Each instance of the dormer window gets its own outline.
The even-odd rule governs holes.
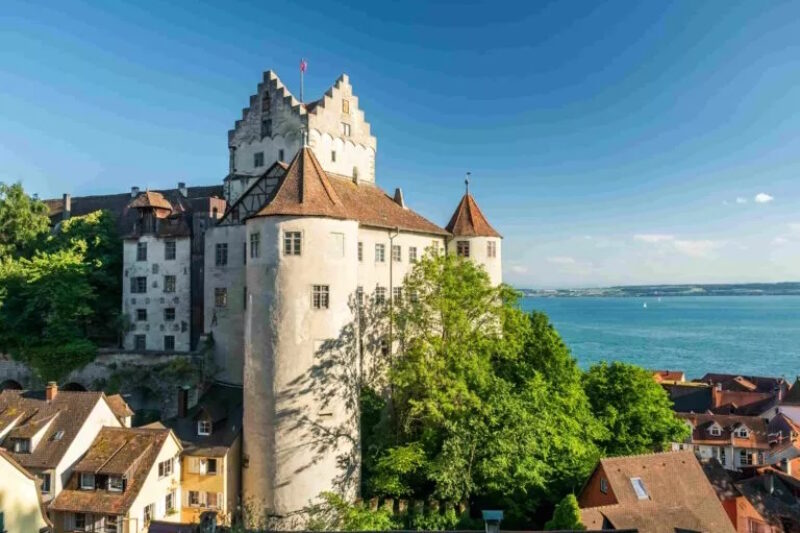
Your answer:
[[[13,451],[16,453],[30,453],[30,439],[15,439],[13,445]]]
[[[747,427],[745,426],[740,426],[735,432],[735,436],[739,438],[748,438],[749,436],[749,431]]]
[[[80,473],[80,490],[95,490],[95,477],[93,473]]]
[[[124,482],[122,477],[118,476],[110,476],[108,479],[108,490],[112,492],[122,492],[124,489]]]
[[[714,425],[710,427],[708,431],[711,436],[720,436],[721,434],[721,429],[718,425]]]
[[[212,430],[212,424],[210,420],[199,420],[197,424],[197,431],[198,435],[202,436],[206,436],[211,434]]]

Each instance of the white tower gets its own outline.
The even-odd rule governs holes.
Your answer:
[[[501,251],[502,237],[489,223],[481,211],[469,190],[469,178],[465,179],[466,191],[459,204],[446,227],[453,236],[448,243],[448,252],[455,253],[460,256],[467,257],[484,267],[494,285],[502,284],[502,272]]]

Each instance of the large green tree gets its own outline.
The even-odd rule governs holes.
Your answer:
[[[663,388],[652,379],[651,373],[640,367],[620,362],[607,363],[602,362],[592,366],[584,376],[584,386],[595,416],[609,431],[598,443],[606,455],[611,456],[638,454],[665,450],[671,442],[682,442],[688,435],[688,426],[676,417],[672,409],[672,404]]]
[[[493,288],[486,273],[471,262],[451,255],[430,255],[421,260],[405,280],[405,298],[395,306],[393,316],[398,349],[390,361],[389,382],[390,400],[377,427],[363,429],[368,442],[364,457],[367,494],[434,498],[451,502],[480,500],[481,504],[499,506],[507,510],[507,523],[526,524],[541,502],[558,502],[567,488],[577,488],[599,457],[594,441],[604,437],[603,428],[595,422],[581,385],[581,374],[563,343],[542,314],[527,315],[517,308],[518,294],[506,286]]]
[[[0,182],[0,260],[10,257],[18,257],[27,253],[32,253],[42,237],[46,236],[49,226],[48,209],[45,204],[28,196],[19,182],[11,185]]]

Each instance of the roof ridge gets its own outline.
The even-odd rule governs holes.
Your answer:
[[[631,455],[617,456],[602,458],[601,457],[600,461],[611,461],[629,459],[643,457],[650,457],[668,455],[690,455],[694,457],[694,452],[687,450],[667,450],[669,451],[653,452],[648,452],[637,454]]]

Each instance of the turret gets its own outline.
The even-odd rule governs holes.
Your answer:
[[[494,285],[499,285],[502,281],[501,243],[503,238],[489,223],[469,191],[469,178],[465,179],[466,191],[459,204],[446,227],[453,237],[448,241],[448,251],[467,258],[484,267]]]

